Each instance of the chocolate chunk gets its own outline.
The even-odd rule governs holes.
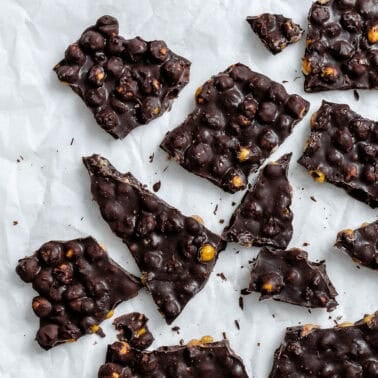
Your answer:
[[[227,340],[216,342],[208,341],[209,337],[205,337],[200,340],[194,340],[187,345],[179,346],[163,346],[152,352],[140,351],[130,347],[126,342],[117,342],[108,346],[105,364],[100,367],[98,375],[99,378],[119,377],[136,377],[140,378],[159,377],[187,377],[246,378],[248,377],[242,361],[231,349]]]
[[[305,76],[305,92],[315,92],[329,90],[364,89],[378,89],[378,14],[376,0],[318,0],[311,7],[308,18],[308,32],[302,70]]]
[[[355,230],[348,229],[340,231],[338,234],[335,246],[342,251],[347,253],[357,263],[372,269],[378,270],[378,221],[370,223],[365,223],[359,228]]]
[[[279,248],[286,248],[292,237],[293,231],[292,223],[293,215],[290,207],[292,199],[292,189],[287,177],[288,166],[291,158],[291,154],[286,154],[276,162],[269,163],[262,171],[258,177],[254,185],[245,195],[240,204],[233,214],[228,227],[226,227],[222,235],[225,240],[232,242],[237,242],[243,245],[247,246],[258,245],[256,246],[267,245]]]
[[[35,313],[40,319],[40,326],[36,338],[41,347],[47,350],[62,343],[73,341],[88,333],[96,333],[103,337],[103,333],[99,325],[104,319],[111,317],[115,307],[121,302],[136,296],[141,285],[138,279],[123,269],[109,257],[106,251],[91,236],[84,239],[78,239],[65,242],[59,241],[51,241],[46,243],[31,256],[19,260],[16,271],[23,281],[32,283],[33,287],[40,295],[33,299],[32,306]]]
[[[208,230],[194,218],[185,216],[145,189],[130,173],[122,174],[113,167],[107,159],[96,155],[83,159],[91,178],[91,188],[93,196],[99,205],[102,216],[108,223],[113,232],[127,244],[142,273],[142,281],[150,291],[159,309],[169,325],[179,315],[189,300],[193,297],[204,287],[215,264],[219,253],[226,246],[222,239]]]
[[[324,261],[317,263],[309,261],[307,252],[294,248],[286,251],[282,250],[271,250],[267,248],[262,248],[252,267],[250,284],[248,289],[250,293],[254,291],[261,293],[260,300],[271,298],[275,300],[285,302],[310,308],[325,308],[329,311],[333,311],[338,304],[335,299],[337,293],[326,272],[326,267]]]
[[[275,351],[273,367],[269,377],[273,378],[290,377],[304,377],[308,378],[323,377],[378,377],[378,364],[377,360],[378,352],[378,312],[372,315],[367,315],[361,320],[355,323],[344,323],[328,329],[321,329],[317,326],[312,324],[287,328],[284,340],[280,347]]]
[[[230,67],[224,72],[213,77],[197,90],[196,97],[197,108],[191,113],[183,124],[167,134],[161,145],[163,149],[189,171],[209,180],[226,191],[233,193],[246,188],[248,175],[257,170],[269,155],[289,136],[293,128],[306,114],[310,104],[298,95],[289,95],[281,84],[271,81],[268,77],[252,71],[246,66],[239,63]]]
[[[265,13],[258,16],[252,17],[247,17],[247,21],[250,25],[252,29],[257,35],[266,48],[274,55],[279,53],[289,45],[297,42],[301,39],[304,32],[300,25],[296,24],[289,18],[287,18],[281,15]]]
[[[118,21],[112,16],[103,16],[92,26],[86,29],[79,40],[67,48],[64,59],[53,68],[60,81],[68,83],[72,90],[81,97],[87,106],[92,112],[98,124],[116,139],[126,137],[129,132],[142,124],[146,124],[170,110],[174,100],[189,81],[190,67],[191,63],[186,59],[173,53],[163,41],[154,41],[148,42],[139,37],[128,40],[118,35]]]
[[[135,312],[115,318],[113,324],[118,332],[117,338],[121,341],[125,341],[132,347],[141,350],[148,348],[153,342],[154,338],[147,326],[148,318],[143,314]]]
[[[365,118],[352,111],[348,105],[331,103],[323,101],[321,108],[313,115],[311,123],[311,133],[302,156],[298,162],[305,167],[317,182],[327,181],[345,189],[351,196],[375,208],[378,206],[378,173],[377,169],[378,149],[378,123]]]

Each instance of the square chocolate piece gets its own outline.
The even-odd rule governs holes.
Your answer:
[[[246,66],[239,63],[230,67],[224,72],[213,77],[196,91],[196,107],[183,124],[167,134],[161,145],[164,150],[190,172],[207,179],[227,192],[233,193],[246,188],[248,175],[258,169],[269,155],[290,135],[293,128],[306,114],[309,108],[309,103],[298,95],[289,95],[281,84],[274,82],[264,75],[252,71]]]
[[[142,273],[142,282],[146,285],[159,309],[169,325],[179,315],[189,300],[195,296],[205,285],[217,260],[218,254],[225,248],[225,242],[218,236],[208,230],[194,218],[185,216],[149,191],[129,173],[122,174],[113,167],[108,160],[98,155],[82,158],[91,178],[91,189],[94,199],[98,203],[102,216],[115,234],[121,238],[128,246]]]
[[[304,153],[298,162],[307,169],[314,180],[321,183],[326,181],[344,189],[353,197],[375,208],[378,204],[378,122],[367,119],[352,111],[348,105],[331,103],[323,101],[322,106],[311,118],[311,134],[306,144]]]
[[[191,63],[187,60],[171,51],[163,41],[154,41],[148,42],[139,37],[131,39],[125,39],[118,34],[119,30],[117,18],[109,16],[103,16],[97,20],[96,24],[86,29],[78,41],[70,45],[65,52],[65,58],[54,67],[59,80],[68,84],[74,92],[80,96],[94,115],[98,124],[116,139],[122,139],[132,130],[140,125],[148,123],[170,109],[174,99],[178,96],[183,87],[188,83]]]
[[[262,248],[252,266],[251,277],[248,292],[261,292],[260,300],[271,298],[275,300],[309,308],[325,308],[329,311],[333,311],[338,304],[335,299],[337,293],[327,274],[324,261],[317,263],[309,261],[307,252],[296,248],[291,249],[286,251],[282,250],[271,250],[267,248]]]
[[[44,244],[32,256],[19,260],[16,271],[23,281],[31,283],[39,295],[33,299],[32,306],[35,313],[40,319],[40,327],[35,338],[40,346],[47,350],[57,345],[67,342],[75,341],[86,333],[95,333],[104,336],[99,324],[104,320],[112,316],[114,308],[121,302],[136,296],[141,286],[140,280],[123,269],[109,257],[106,251],[91,236],[84,239],[78,239],[65,242],[59,241],[51,241]]]
[[[286,154],[280,158],[277,162],[272,162],[266,165],[259,175],[253,187],[247,192],[231,218],[229,226],[224,229],[222,237],[226,240],[232,242],[237,242],[245,246],[249,247],[253,245],[258,246],[267,245],[278,248],[286,248],[292,238],[293,230],[292,222],[293,214],[290,208],[292,197],[292,188],[287,177],[288,170],[291,154]]]
[[[289,18],[285,17],[281,15],[265,13],[258,16],[247,17],[247,21],[250,25],[252,29],[257,35],[266,48],[274,55],[279,53],[285,49],[289,45],[297,42],[301,39],[304,32],[300,25],[296,24]]]
[[[376,0],[318,0],[311,7],[308,18],[308,32],[302,70],[305,76],[305,82],[304,86],[306,92],[314,92],[330,90],[365,89],[378,89],[378,5]]]

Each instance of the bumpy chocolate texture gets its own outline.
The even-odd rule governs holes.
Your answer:
[[[96,333],[103,337],[104,335],[99,325],[103,320],[112,316],[114,308],[121,302],[136,296],[141,287],[140,280],[124,270],[110,258],[105,250],[91,236],[84,239],[78,239],[65,242],[59,241],[51,241],[44,244],[32,256],[19,260],[16,271],[23,281],[31,283],[39,295],[33,299],[32,306],[35,313],[40,319],[40,327],[37,333],[36,338],[41,347],[47,350],[61,343],[75,341],[86,333]]]
[[[251,17],[247,17],[247,21],[250,25],[252,29],[257,35],[268,50],[273,54],[278,54],[290,44],[298,42],[302,37],[304,31],[302,29],[299,25],[294,23],[290,18],[287,18],[282,15],[265,13],[258,16]]]
[[[378,221],[370,223],[365,223],[359,228],[355,230],[348,229],[340,231],[338,234],[335,246],[342,251],[346,252],[357,263],[372,269],[378,270]]]
[[[325,308],[329,311],[333,311],[338,304],[335,299],[337,293],[327,274],[324,261],[319,263],[309,261],[307,252],[294,248],[286,251],[282,250],[271,250],[267,248],[262,248],[252,267],[250,284],[248,290],[250,292],[261,292],[260,300],[271,298],[275,300],[311,308]]]
[[[203,288],[209,277],[216,262],[219,252],[224,249],[225,245],[221,238],[208,230],[193,218],[182,215],[177,209],[173,208],[143,187],[130,173],[122,174],[113,167],[108,160],[97,155],[83,159],[91,177],[91,188],[93,196],[99,205],[102,216],[106,220],[113,232],[127,244],[142,273],[142,281],[150,291],[159,309],[169,324],[180,314],[187,302]]]
[[[294,126],[304,117],[308,110],[310,104],[298,95],[289,95],[281,84],[271,81],[268,77],[252,71],[246,66],[239,63],[230,67],[224,72],[213,77],[197,90],[195,98],[197,106],[182,125],[167,134],[161,145],[163,149],[189,171],[209,180],[226,191],[232,193],[246,188],[248,175],[257,169],[272,152],[289,136]]]
[[[116,342],[108,346],[106,359],[106,363],[99,368],[98,378],[119,378],[123,377],[134,378],[172,378],[247,378],[248,376],[242,361],[229,347],[228,341],[212,342],[211,337],[205,337],[200,340],[194,340],[185,346],[165,346],[151,352],[141,351],[131,348],[126,342]]]
[[[378,311],[374,314],[365,316],[362,320],[355,323],[344,323],[330,329],[319,329],[319,326],[310,324],[301,326],[287,328],[285,338],[282,344],[276,351],[272,370],[269,376],[270,378],[299,377],[313,378],[318,377],[335,377],[372,378],[378,376]]]
[[[60,81],[67,83],[83,100],[94,115],[97,122],[101,127],[115,138],[124,138],[132,130],[142,124],[146,124],[171,108],[172,103],[189,80],[190,68],[190,62],[184,58],[173,53],[163,41],[154,41],[148,42],[139,37],[127,40],[118,34],[118,21],[110,16],[103,16],[97,20],[96,24],[86,29],[78,41],[67,48],[64,59],[53,68]]]
[[[293,232],[292,222],[293,216],[290,206],[292,199],[292,189],[287,177],[288,166],[291,158],[291,154],[287,154],[282,157],[276,162],[269,163],[261,172],[251,190],[247,191],[239,206],[235,211],[231,218],[229,226],[225,228],[222,236],[226,240],[232,242],[237,242],[245,246],[258,245],[256,246],[268,245],[279,248],[286,248],[292,236]]]
[[[323,101],[321,108],[313,116],[311,122],[311,133],[299,163],[305,167],[317,182],[327,181],[345,189],[350,195],[374,208],[378,206],[378,173],[377,169],[378,153],[378,123],[364,118],[351,110],[348,105],[331,103]]]
[[[343,90],[355,88],[364,89],[378,89],[378,7],[377,0],[319,0],[311,7],[308,18],[309,23],[305,54],[303,61],[302,70],[305,76],[305,92],[311,92],[330,90]]]
[[[135,312],[115,318],[113,324],[117,331],[119,331],[117,338],[121,341],[125,341],[132,347],[141,350],[148,348],[153,342],[154,338],[152,334],[149,330],[147,326],[148,318],[143,314]]]

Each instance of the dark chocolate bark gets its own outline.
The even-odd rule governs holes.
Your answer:
[[[165,346],[151,352],[137,350],[132,348],[125,342],[116,342],[108,346],[106,359],[106,363],[99,368],[98,378],[120,377],[137,378],[163,378],[167,377],[178,378],[247,378],[248,376],[242,361],[231,349],[227,340],[216,342],[202,343],[203,340],[207,342],[208,336],[200,340],[194,340],[186,346]]]
[[[168,133],[161,145],[164,150],[190,172],[209,180],[226,191],[232,193],[246,188],[248,175],[257,170],[269,155],[289,136],[293,128],[306,114],[310,104],[299,95],[289,95],[281,84],[271,81],[268,77],[252,71],[246,66],[239,63],[230,67],[224,72],[213,77],[196,91],[196,109],[190,114],[182,125]]]
[[[293,232],[292,222],[293,216],[290,206],[292,199],[292,188],[288,180],[287,175],[291,154],[287,154],[282,157],[276,162],[269,163],[261,172],[254,185],[245,195],[240,204],[232,216],[228,227],[226,227],[222,235],[225,240],[232,242],[237,242],[245,246],[257,245],[258,246],[267,245],[279,248],[286,248],[291,239]]]
[[[311,133],[303,154],[299,161],[309,172],[317,182],[327,181],[345,189],[351,196],[375,208],[378,204],[378,173],[377,169],[378,153],[378,123],[365,118],[352,111],[348,105],[331,103],[323,101],[321,108],[313,116],[311,122]]]
[[[365,316],[362,320],[355,323],[344,323],[330,329],[319,329],[319,326],[310,324],[301,326],[287,328],[285,338],[280,347],[275,351],[273,367],[269,378],[298,377],[314,378],[319,377],[349,377],[372,378],[378,376],[378,311],[374,314]]]
[[[333,311],[338,304],[335,299],[337,293],[327,274],[324,261],[317,263],[309,261],[307,252],[296,248],[285,251],[283,250],[271,250],[267,248],[262,248],[252,266],[251,277],[248,292],[261,292],[260,300],[271,298],[275,300],[310,308],[325,308],[329,311]]]
[[[148,348],[153,342],[154,338],[152,334],[149,330],[147,326],[148,318],[143,314],[134,312],[116,318],[113,322],[113,324],[117,331],[119,331],[117,338],[121,341],[125,341],[132,347],[141,350]]]
[[[362,89],[378,89],[378,5],[376,0],[318,0],[311,7],[308,18],[309,23],[305,54],[303,61],[302,69],[305,76],[305,92],[312,92],[331,90]]]
[[[370,223],[365,223],[359,228],[355,230],[348,229],[340,231],[338,234],[335,246],[342,251],[346,252],[357,263],[372,269],[378,270],[378,221]]]
[[[156,118],[171,108],[172,103],[189,80],[190,62],[184,58],[173,53],[167,46],[164,41],[154,41],[148,42],[139,37],[127,40],[118,34],[118,21],[113,16],[103,16],[97,20],[96,24],[86,29],[78,41],[67,48],[64,59],[53,68],[60,81],[67,83],[83,100],[94,115],[97,122],[101,127],[115,138],[124,138],[131,130]]]
[[[182,215],[177,209],[173,208],[143,187],[130,173],[122,174],[113,167],[107,159],[96,155],[83,159],[91,178],[91,190],[94,198],[98,204],[102,215],[114,233],[124,241],[135,259],[142,273],[142,281],[150,291],[159,309],[169,324],[180,314],[187,302],[204,287],[213,269],[220,251],[224,249],[225,244],[220,237],[214,234],[193,218]]]
[[[40,327],[37,333],[36,338],[41,347],[47,350],[61,343],[75,341],[86,333],[97,333],[103,337],[102,331],[99,325],[103,320],[112,316],[114,308],[121,302],[136,296],[141,285],[138,279],[123,269],[110,258],[105,250],[91,236],[84,239],[78,239],[65,242],[59,241],[51,241],[46,243],[30,257],[19,260],[16,271],[23,281],[31,283],[39,295],[33,299],[32,306],[35,313],[40,319]]]
[[[251,17],[247,17],[247,21],[250,25],[252,29],[257,35],[266,48],[273,54],[278,54],[290,44],[296,43],[301,39],[304,32],[300,25],[296,24],[289,18],[287,18],[281,15],[265,13],[258,16]]]

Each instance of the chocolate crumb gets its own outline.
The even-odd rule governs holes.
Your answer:
[[[223,272],[219,272],[221,273],[217,273],[216,276],[220,277],[223,281],[227,281],[227,279]]]
[[[224,224],[225,220],[224,219],[220,219],[219,222],[220,224]]]
[[[158,192],[160,190],[161,186],[161,182],[159,181],[157,182],[154,184],[153,183],[153,188],[154,192]]]
[[[316,198],[313,196],[311,196],[310,199],[315,202],[317,202]]]
[[[301,78],[300,76],[296,76],[293,81],[295,81]]]
[[[288,80],[283,80],[282,83],[285,84],[289,82]]]
[[[162,172],[165,172],[168,168],[170,166],[166,166],[163,170]]]
[[[358,269],[361,269],[360,266],[356,265],[357,270]]]
[[[178,333],[176,334],[180,334],[179,330],[180,332],[180,327],[179,326],[175,326],[171,328],[172,331]]]
[[[309,244],[308,242],[307,242],[305,242],[301,245],[305,247],[310,245]]]
[[[261,343],[259,342],[258,341],[257,346],[260,347]]]
[[[311,315],[312,312],[311,309],[308,309],[308,311]]]
[[[218,210],[218,205],[217,203],[214,209],[213,214],[216,215]]]
[[[181,346],[184,345],[184,340],[182,339],[180,339],[179,343]]]
[[[237,203],[233,201],[231,204],[233,206],[237,205],[235,204]]]
[[[240,330],[240,325],[238,320],[234,320],[235,325],[238,330]]]
[[[235,253],[235,254],[239,254],[240,252],[240,250],[236,250]]]
[[[13,226],[14,226],[18,225],[18,221],[13,221]]]
[[[240,296],[239,299],[239,307],[242,309],[240,310],[244,310],[244,300],[242,296]]]
[[[154,159],[154,153],[152,153],[149,157],[149,162],[152,163]]]
[[[355,100],[358,101],[359,101],[360,97],[359,92],[356,90],[353,91],[353,92]]]
[[[272,317],[275,318],[277,316],[274,314],[272,314]]]
[[[246,295],[250,294],[249,290],[246,288],[245,288],[240,291],[241,295]]]
[[[74,138],[72,137],[70,144],[72,146],[74,142]]]
[[[227,337],[226,332],[222,332],[223,339],[226,340],[227,340]]]

